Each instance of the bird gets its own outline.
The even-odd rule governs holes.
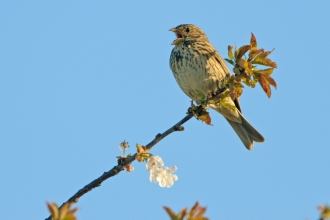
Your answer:
[[[210,43],[206,34],[198,27],[192,24],[182,24],[169,30],[176,34],[176,39],[172,42],[173,47],[170,57],[170,67],[173,73],[175,79],[182,91],[190,98],[198,104],[201,104],[201,95],[205,97],[211,97],[222,89],[222,90],[226,90],[225,85],[225,79],[231,75],[229,70],[225,62],[214,46]],[[252,150],[254,146],[254,142],[264,142],[265,140],[263,136],[248,122],[242,114],[240,104],[238,99],[233,100],[229,95],[222,100],[227,104],[234,106],[236,108],[229,108],[219,104],[211,104],[208,106],[224,116],[238,136],[244,145],[248,150]]]

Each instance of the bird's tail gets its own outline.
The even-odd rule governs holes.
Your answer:
[[[257,142],[264,142],[264,137],[248,122],[240,112],[239,112],[241,119],[242,123],[235,122],[228,119],[227,120],[239,137],[245,146],[248,150],[252,150],[254,145],[254,141]]]

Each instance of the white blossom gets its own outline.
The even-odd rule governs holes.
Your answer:
[[[121,151],[123,151],[128,148],[129,148],[128,142],[122,141],[124,142],[119,143],[119,147]]]
[[[173,174],[177,169],[177,167],[176,166],[172,166],[171,168],[164,166],[165,167],[157,168],[156,168],[150,171],[150,181],[156,183],[157,183],[162,187],[166,187],[170,188],[175,183],[173,182],[178,180],[178,179],[177,175]]]
[[[164,163],[161,157],[157,156],[152,156],[148,158],[146,166],[146,169],[150,171],[150,170],[157,169],[165,165],[164,164]]]
[[[160,187],[166,187],[170,188],[175,183],[173,182],[178,180],[178,179],[177,175],[173,174],[177,169],[176,165],[171,167],[171,168],[164,166],[164,163],[162,159],[158,156],[152,156],[148,158],[147,162],[146,167],[150,174],[149,180],[154,183],[158,183]]]
[[[157,183],[158,183],[157,178],[157,177],[160,173],[161,172],[161,168],[156,168],[149,170],[150,172],[150,176],[149,178],[150,182]]]
[[[126,170],[129,174],[130,173],[134,171],[134,166],[130,165],[128,166],[126,166]]]

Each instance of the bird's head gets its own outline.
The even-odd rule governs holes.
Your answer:
[[[208,39],[204,32],[201,29],[194,25],[190,24],[182,24],[178,26],[169,30],[175,33],[177,38],[172,43],[172,45],[174,45],[178,46],[181,42],[186,41],[186,42],[191,41],[208,41]]]

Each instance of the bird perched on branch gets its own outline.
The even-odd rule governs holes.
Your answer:
[[[230,72],[224,60],[209,41],[204,32],[196,26],[191,24],[183,24],[169,30],[175,33],[177,38],[173,41],[172,45],[175,45],[171,53],[170,60],[170,66],[174,76],[178,84],[185,94],[197,103],[200,104],[201,102],[200,98],[201,94],[205,97],[211,97],[216,94],[219,89],[224,89],[225,79],[230,76]],[[228,95],[224,100],[228,105],[235,106],[235,108],[229,108],[224,105],[218,104],[210,104],[210,107],[223,115],[232,127],[248,150],[252,150],[254,142],[263,142],[264,138],[243,116],[240,109],[239,100],[233,100]]]

